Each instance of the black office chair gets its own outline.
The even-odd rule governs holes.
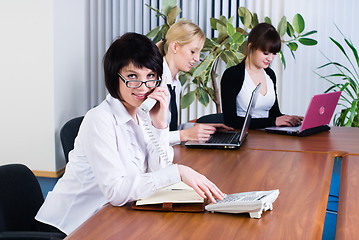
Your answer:
[[[54,232],[44,232],[38,231],[38,227],[34,218],[44,201],[44,200],[40,186],[36,178],[30,169],[24,165],[20,164],[10,164],[6,165],[0,166],[0,240],[9,239],[52,239],[52,240],[66,238],[65,234]]]
[[[223,114],[221,113],[217,113],[219,114],[211,114],[205,115],[197,119],[196,123],[224,123],[224,121]]]
[[[70,151],[74,148],[74,144],[75,138],[76,138],[81,124],[83,120],[84,116],[82,116],[70,120],[64,124],[64,125],[61,129],[60,133],[60,137],[65,157],[66,161],[67,163],[68,161],[68,155]]]

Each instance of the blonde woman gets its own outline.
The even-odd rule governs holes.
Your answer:
[[[178,113],[180,105],[180,95],[182,87],[178,78],[178,74],[180,71],[187,72],[199,61],[200,55],[205,39],[205,34],[197,25],[188,20],[181,20],[172,25],[168,31],[164,39],[159,42],[157,46],[164,57],[163,66],[163,72],[162,79],[167,81],[168,86],[170,93],[170,101],[168,122],[170,126],[170,142],[172,145],[191,140],[200,141],[207,141],[210,135],[214,133],[217,128],[233,129],[221,124],[195,124],[190,128],[179,130],[182,127],[178,127]]]

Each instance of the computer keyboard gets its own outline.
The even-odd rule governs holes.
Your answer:
[[[263,211],[272,210],[273,208],[273,203],[277,198],[279,194],[279,190],[277,188],[276,190],[266,191],[258,191],[238,193],[226,195],[223,200],[220,200],[215,203],[212,203],[204,207],[208,211],[214,212],[235,213],[249,213],[251,218],[260,218]]]
[[[240,138],[240,133],[238,132],[222,132],[218,131],[213,134],[212,134],[207,142],[208,143],[227,143],[238,142],[239,136]]]

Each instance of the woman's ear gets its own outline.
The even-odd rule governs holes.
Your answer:
[[[247,46],[247,55],[250,55],[252,52],[252,43],[249,43]]]
[[[176,54],[177,48],[178,48],[178,44],[177,41],[172,41],[174,42],[171,42],[170,46],[173,53]]]

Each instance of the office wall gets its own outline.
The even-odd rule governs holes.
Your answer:
[[[335,25],[337,25],[345,36],[352,41],[358,50],[359,47],[359,33],[357,30],[356,16],[359,9],[359,2],[355,0],[347,0],[343,1],[331,0],[316,0],[318,1],[304,0],[300,1],[294,0],[242,0],[240,5],[245,6],[253,12],[257,12],[261,20],[266,16],[270,16],[275,26],[278,24],[280,16],[286,16],[288,21],[292,22],[293,17],[296,13],[300,13],[303,17],[305,21],[305,31],[317,30],[318,33],[310,36],[318,41],[317,46],[307,47],[300,44],[295,54],[296,58],[294,60],[286,47],[284,49],[284,53],[286,57],[287,66],[284,70],[280,65],[276,64],[275,69],[278,76],[279,100],[282,112],[289,114],[304,115],[311,98],[315,94],[323,93],[330,86],[328,82],[318,77],[315,72],[318,72],[317,68],[328,61],[323,54],[330,59],[347,64],[346,59],[329,39],[330,36],[337,40],[342,44],[344,43],[341,33],[336,29]],[[333,68],[320,71],[321,74],[327,74],[335,72]],[[339,112],[341,108],[337,108],[335,112]],[[345,49],[349,52],[351,50]]]
[[[56,172],[64,166],[64,159],[58,137],[59,128],[71,115],[84,113],[83,72],[83,64],[84,60],[83,51],[84,32],[83,1],[43,0],[0,0],[0,28],[1,32],[0,45],[0,99],[1,109],[0,128],[1,132],[0,137],[0,165],[10,163],[22,163],[41,174],[50,174]]]
[[[1,108],[0,129],[0,164],[22,162],[41,174],[53,173],[62,169],[65,164],[59,137],[59,132],[62,125],[71,118],[82,115],[94,104],[90,99],[93,93],[88,80],[91,71],[95,72],[95,85],[101,80],[101,59],[106,46],[100,42],[102,32],[93,32],[93,27],[99,25],[99,20],[90,19],[90,11],[99,8],[101,12],[113,6],[126,9],[128,16],[139,13],[134,3],[139,4],[143,1],[111,0],[102,1],[70,0],[0,0],[0,104]],[[355,0],[349,0],[340,2],[333,0],[304,1],[286,0],[240,0],[240,4],[264,16],[269,15],[275,23],[279,20],[276,16],[285,14],[290,21],[296,12],[301,13],[306,21],[306,30],[317,29],[318,33],[315,38],[320,42],[316,47],[300,47],[294,60],[287,54],[288,67],[284,71],[277,64],[276,71],[279,78],[280,100],[283,112],[291,114],[304,114],[311,95],[323,92],[328,85],[314,74],[314,69],[325,61],[320,52],[325,52],[331,59],[339,54],[329,39],[329,35],[340,39],[340,34],[335,30],[334,23],[338,25],[346,36],[358,47],[359,34],[355,29],[355,18],[359,2]],[[137,17],[132,20],[124,19],[124,23],[115,20],[113,28],[118,30],[113,35],[121,34],[126,31],[137,30],[141,18]],[[184,17],[197,21],[194,13],[193,0],[181,0]],[[218,10],[230,5],[218,0],[213,9],[217,18],[222,13]],[[89,47],[99,44],[99,51],[90,54]],[[115,19],[115,15],[99,16],[104,21]],[[99,36],[93,43],[89,41],[91,33]],[[192,109],[201,113],[200,104]],[[98,58],[90,64],[89,63],[94,56]],[[211,6],[206,6],[205,10],[210,11]],[[208,14],[198,17],[203,20]],[[201,5],[210,1],[199,1]],[[144,0],[147,4],[155,1]],[[194,118],[194,114],[189,113],[190,118]],[[111,35],[106,44],[111,41]],[[124,15],[118,16],[123,20]],[[203,113],[209,113],[206,109]]]
[[[53,16],[54,22],[53,26],[54,44],[54,90],[54,125],[55,152],[56,164],[55,169],[58,170],[64,167],[65,161],[59,135],[62,126],[69,120],[75,117],[84,115],[88,111],[87,103],[88,93],[87,80],[85,76],[85,64],[86,60],[85,47],[85,43],[87,34],[85,26],[85,15],[86,9],[85,4],[86,0],[53,0],[53,10],[54,14]]]
[[[0,50],[1,54],[0,59],[1,68],[0,75],[1,82],[0,93],[1,110],[0,139],[1,144],[0,159],[0,164],[16,162],[24,163],[33,169],[44,170],[55,170],[54,151],[55,146],[53,134],[54,124],[54,114],[53,50],[52,1],[29,1],[0,1],[0,19],[1,39]]]

